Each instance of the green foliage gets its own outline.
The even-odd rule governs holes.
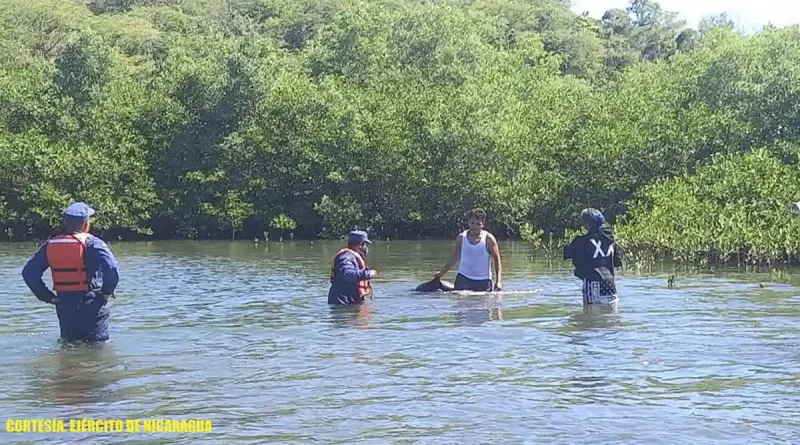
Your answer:
[[[288,216],[284,214],[281,214],[273,218],[271,222],[270,227],[274,229],[287,230],[296,230],[296,223],[293,219]]]
[[[55,61],[56,72],[54,81],[56,88],[56,93],[63,99],[72,101],[77,108],[84,108],[92,99],[94,92],[102,91],[108,82],[111,63],[111,49],[91,34],[83,33],[76,41],[68,44],[64,50]]]
[[[627,9],[609,10],[600,21],[575,14],[560,0],[333,1],[329,0],[8,0],[0,9],[0,228],[16,238],[46,236],[58,225],[62,208],[73,200],[86,200],[98,209],[97,228],[122,236],[192,237],[248,236],[272,229],[304,236],[339,236],[356,226],[390,238],[456,235],[466,210],[480,205],[490,213],[490,228],[499,235],[520,236],[553,254],[580,229],[576,218],[583,207],[597,206],[619,227],[620,241],[635,250],[674,254],[686,259],[738,257],[774,261],[788,258],[792,227],[780,213],[793,197],[800,95],[800,30],[767,28],[754,36],[742,36],[724,15],[708,19],[700,30],[689,29],[651,0],[633,0]],[[723,215],[745,228],[724,235],[719,221],[705,212]],[[716,202],[727,192],[740,198],[739,211]],[[785,229],[773,234],[756,214]],[[688,209],[665,223],[672,207]]]
[[[627,217],[633,220],[632,224],[622,226],[618,234],[624,247],[632,250],[694,262],[698,261],[752,263],[788,261],[796,252],[800,252],[800,225],[789,212],[789,204],[800,195],[800,163],[784,163],[769,150],[759,149],[746,154],[716,156],[713,162],[700,168],[695,175],[682,175],[645,187],[642,200],[630,208]],[[795,147],[788,150],[797,155],[800,149]]]

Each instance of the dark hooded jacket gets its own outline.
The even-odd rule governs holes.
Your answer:
[[[615,240],[613,229],[609,224],[604,221],[595,228],[590,228],[586,234],[576,237],[564,250],[564,260],[571,259],[575,268],[574,275],[578,278],[591,281],[610,281],[615,279],[615,268],[622,267],[622,252]]]

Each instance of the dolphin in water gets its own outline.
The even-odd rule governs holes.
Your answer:
[[[414,291],[425,292],[431,292],[442,291],[446,292],[454,290],[454,285],[437,277],[427,282],[421,284],[416,287]]]

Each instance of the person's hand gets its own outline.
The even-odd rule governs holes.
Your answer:
[[[378,276],[378,271],[373,269],[374,270],[370,270],[370,278],[374,278]]]

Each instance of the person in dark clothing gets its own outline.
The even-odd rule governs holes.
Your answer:
[[[62,339],[66,342],[84,341],[89,343],[104,342],[109,339],[109,323],[110,311],[109,298],[113,296],[119,281],[118,262],[105,242],[101,239],[90,234],[90,217],[96,212],[84,203],[78,202],[71,205],[64,211],[64,230],[43,244],[24,266],[22,273],[24,281],[38,299],[55,306]],[[41,277],[48,268],[52,271],[53,291],[47,288]]]
[[[615,240],[613,229],[606,221],[605,217],[599,210],[592,208],[582,210],[580,218],[582,225],[587,228],[587,233],[577,237],[564,248],[564,260],[571,259],[574,267],[574,275],[583,281],[582,291],[584,304],[607,304],[616,303],[618,299],[615,281],[615,268],[622,267],[622,252]]]
[[[371,279],[377,277],[377,271],[367,267],[364,259],[368,254],[369,250],[368,245],[372,243],[368,238],[367,233],[362,231],[350,231],[348,241],[348,245],[335,253],[333,260],[330,277],[331,285],[328,296],[328,304],[339,305],[346,305],[359,304],[372,297]]]

